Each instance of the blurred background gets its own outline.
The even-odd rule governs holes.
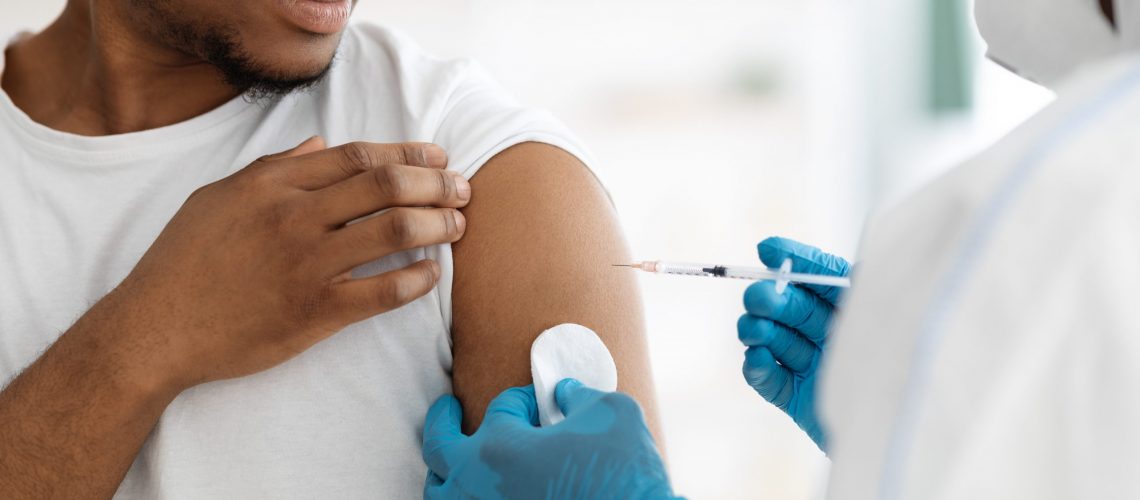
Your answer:
[[[595,155],[595,168],[612,193],[636,258],[755,264],[755,244],[768,235],[782,235],[810,242],[854,259],[864,220],[992,142],[1052,99],[1051,93],[986,62],[968,0],[362,0],[355,14],[356,22],[379,23],[402,30],[439,55],[477,58],[524,103],[549,109],[577,132]],[[827,460],[785,415],[764,403],[741,378],[742,348],[736,340],[735,325],[745,284],[710,279],[641,277],[668,455],[676,491],[691,498],[756,498],[790,500],[819,498],[827,473]],[[9,1],[0,6],[0,36],[41,28],[57,14],[65,0]]]

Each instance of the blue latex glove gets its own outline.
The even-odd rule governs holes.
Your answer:
[[[533,386],[508,389],[493,400],[479,429],[470,437],[460,431],[462,412],[459,402],[451,395],[442,396],[429,410],[424,428],[423,457],[429,468],[424,497],[429,499],[478,498],[482,499],[605,498],[674,499],[664,467],[637,403],[626,394],[601,392],[587,387],[576,380],[566,379],[559,383],[555,390],[556,402],[567,418],[554,426],[539,428],[537,404]]]
[[[822,450],[826,451],[826,433],[819,423],[815,410],[815,392],[817,369],[825,346],[832,317],[841,298],[842,288],[808,285],[789,285],[783,294],[777,294],[773,281],[761,281],[749,286],[744,295],[745,314],[738,320],[738,337],[747,348],[743,370],[744,378],[762,397],[787,413],[813,440]],[[792,259],[792,272],[849,276],[850,266],[844,259],[823,252],[816,248],[783,238],[769,238],[757,245],[761,260],[766,266],[777,268],[788,258]]]

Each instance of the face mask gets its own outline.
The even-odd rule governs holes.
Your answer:
[[[1140,21],[1136,3],[1130,0],[1116,0],[1117,25],[1121,28],[1118,34],[1100,9],[1098,0],[976,0],[975,16],[979,30],[989,47],[987,57],[1030,80],[1052,87],[1082,64],[1114,55],[1126,48],[1126,36],[1136,36],[1132,29],[1134,19]]]

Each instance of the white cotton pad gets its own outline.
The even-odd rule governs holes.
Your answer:
[[[598,336],[591,329],[575,324],[562,324],[545,331],[534,341],[531,351],[531,367],[541,426],[554,425],[565,418],[555,401],[555,387],[564,378],[575,378],[591,388],[609,392],[617,389],[617,377],[616,366],[610,353]]]

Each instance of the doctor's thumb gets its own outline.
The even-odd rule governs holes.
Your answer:
[[[568,417],[574,412],[605,395],[606,392],[591,388],[572,378],[568,378],[559,382],[555,389],[555,400],[561,411]]]

